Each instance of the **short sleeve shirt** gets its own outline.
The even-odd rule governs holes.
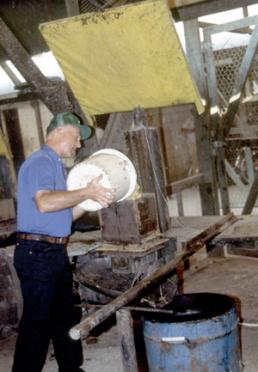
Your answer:
[[[58,237],[62,237],[70,235],[71,231],[72,217],[72,208],[67,208],[53,212],[40,212],[36,206],[35,195],[39,190],[62,191],[67,190],[64,166],[59,156],[48,146],[44,144],[41,149],[33,153],[22,165],[18,173],[17,196],[17,230],[20,232],[43,234]]]

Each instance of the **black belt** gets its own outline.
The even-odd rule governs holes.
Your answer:
[[[39,234],[21,233],[17,233],[17,238],[25,240],[29,240],[42,241],[48,242],[54,244],[64,244],[68,243],[69,237],[56,237],[45,235]]]

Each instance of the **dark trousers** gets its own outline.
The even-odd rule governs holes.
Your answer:
[[[65,246],[58,244],[52,244],[43,242],[24,240],[18,240],[15,251],[14,258],[14,264],[20,280],[24,304],[23,305],[23,312],[19,327],[19,333],[17,339],[12,372],[38,372],[42,371],[46,358],[50,340],[52,339],[56,358],[60,372],[72,372],[79,371],[79,367],[83,362],[81,342],[72,340],[68,333],[69,329],[80,321],[81,311],[79,305],[79,297],[73,291],[72,273]]]

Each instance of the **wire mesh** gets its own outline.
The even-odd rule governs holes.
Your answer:
[[[247,147],[239,146],[225,147],[225,158],[231,168],[228,179],[230,204],[231,208],[236,214],[240,214],[242,209],[245,204],[251,184],[254,179],[250,176],[253,173],[249,166],[253,166],[253,171],[257,170],[258,158],[258,147],[254,146],[250,147],[248,152]],[[221,115],[225,115],[228,109],[230,99],[233,94],[235,83],[239,76],[239,69],[248,46],[244,45],[236,47],[218,50],[213,52],[216,74],[218,97],[218,107]],[[255,94],[257,90],[258,72],[258,64],[255,58],[245,86],[245,92],[236,115],[229,137],[257,137],[258,131],[258,103],[255,99]],[[258,209],[254,208],[252,213],[258,213]]]
[[[227,110],[229,104],[229,100],[232,94],[234,86],[239,70],[246,48],[244,45],[243,47],[239,47],[223,49],[214,51],[214,58],[216,70],[216,76],[219,102],[218,103],[220,110],[221,114],[224,114]]]

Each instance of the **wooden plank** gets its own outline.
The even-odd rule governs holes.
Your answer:
[[[105,128],[104,134],[101,140],[100,144],[100,148],[107,148],[111,147],[123,152],[126,146],[125,139],[125,133],[129,130],[132,125],[133,121],[133,112],[122,112],[120,113],[112,113],[109,117],[108,121]]]
[[[4,151],[3,149],[3,154],[0,154],[0,200],[3,199],[15,198],[16,192],[16,186],[15,188],[16,183],[16,179],[14,173],[13,163],[11,162],[11,158],[8,158],[8,153],[4,153],[5,149]],[[0,208],[0,216],[1,214],[1,209],[3,208]],[[7,151],[9,152],[9,150],[5,150]]]
[[[1,63],[0,65],[4,71],[12,81],[15,86],[19,85],[20,83],[21,85],[21,82],[9,66],[6,62]]]
[[[121,244],[125,243],[134,244],[141,243],[143,239],[151,234],[157,233],[159,232],[158,225],[158,219],[155,198],[155,193],[150,194],[142,194],[141,198],[134,200],[125,200],[119,203],[115,203],[108,208],[101,209],[100,215],[102,239],[106,242],[111,242]]]
[[[254,29],[247,48],[240,67],[239,70],[239,79],[235,81],[232,95],[229,101],[229,106],[226,115],[223,120],[222,127],[224,131],[225,136],[227,136],[229,132],[239,105],[241,99],[243,95],[245,83],[252,66],[253,61],[256,53],[258,42],[258,24]]]
[[[31,57],[5,23],[0,16],[0,43],[11,60],[26,80],[31,86],[33,90],[37,91],[40,97],[53,114],[55,113],[68,110],[69,106],[69,102],[64,84],[53,84],[42,74],[40,70],[33,61]]]
[[[202,2],[195,4],[184,4],[187,6],[182,7],[178,7],[172,10],[172,14],[175,21],[183,21],[197,18],[202,16],[211,14],[225,11],[237,8],[241,8],[241,7],[250,5],[257,4],[257,0],[245,0],[243,5],[243,0],[236,0],[232,1],[224,0],[210,0],[202,3]]]
[[[207,73],[208,99],[207,105],[210,111],[211,129],[216,134],[218,131],[219,124],[220,122],[219,118],[218,105],[219,100],[218,99],[218,94],[216,74],[215,59],[213,51],[213,47],[212,43],[211,34],[205,29],[203,33],[204,35],[204,62]]]
[[[0,95],[0,106],[16,104],[20,102],[22,102],[34,100],[40,98],[37,93],[33,92],[29,91],[23,92],[14,93],[6,95]]]
[[[249,27],[244,27],[246,28],[236,29],[235,29],[230,32],[241,34],[250,34],[252,31],[253,30]],[[198,23],[199,27],[204,28],[216,26],[218,25],[215,23],[213,23],[200,21]],[[248,17],[247,15],[246,17]]]
[[[237,137],[233,138],[233,137],[231,138],[226,138],[226,147],[228,148],[243,147],[247,147],[258,146],[258,138],[249,138]],[[258,125],[257,127],[257,132],[258,130]]]
[[[34,100],[30,103],[33,108],[35,113],[36,123],[38,135],[40,145],[43,145],[44,143],[44,137],[43,126],[40,109],[39,102],[38,100]]]
[[[219,140],[215,142],[214,143],[216,150],[216,163],[217,171],[218,183],[220,192],[221,200],[222,211],[224,215],[225,215],[230,212],[230,204],[228,188],[227,182],[227,178],[225,162],[224,136],[223,135],[222,131],[219,127],[217,135]]]
[[[122,354],[123,372],[137,372],[138,370],[136,352],[134,339],[133,324],[133,319],[130,310],[126,309],[121,309],[116,312],[116,317],[118,329],[120,340],[121,356]]]
[[[186,247],[188,242],[192,239],[198,234],[199,234],[206,229],[217,223],[221,218],[221,216],[195,216],[173,217],[171,219],[171,229],[164,236],[173,236],[176,240],[178,245],[184,250]]]
[[[181,191],[180,191],[176,193],[177,206],[178,210],[178,215],[180,216],[184,216],[183,200]]]
[[[139,129],[135,129],[128,132],[126,136],[127,144],[129,149],[130,157],[136,167],[137,175],[137,182],[139,183],[141,191],[145,193],[155,193],[159,220],[160,231],[163,232],[167,230],[170,224],[169,215],[164,177],[157,130],[156,128],[150,128],[142,127]]]
[[[233,31],[237,29],[239,29],[250,26],[255,25],[258,23],[258,16],[254,15],[256,16],[252,16],[238,20],[220,24],[215,25],[205,28],[205,32],[209,33],[210,35],[223,32],[228,32]]]
[[[258,172],[256,172],[255,175],[254,180],[251,186],[248,194],[247,199],[244,206],[241,215],[251,214],[253,208],[257,199],[258,193]]]
[[[208,0],[168,0],[168,5],[169,3],[170,8],[178,8],[187,6],[203,2]]]
[[[0,203],[0,220],[6,220],[13,219],[16,217],[14,201],[12,198],[3,198],[2,194],[1,196]]]
[[[196,135],[196,145],[199,167],[200,172],[203,176],[203,180],[199,185],[201,201],[202,213],[204,215],[219,215],[219,204],[217,190],[217,186],[215,176],[215,169],[213,160],[212,155],[212,151],[210,135],[209,119],[209,115],[207,113],[204,115],[198,116],[196,110],[194,106],[192,106],[192,113],[194,118],[194,122]]]
[[[254,165],[253,160],[252,151],[250,147],[244,147],[245,159],[247,171],[248,181],[249,185],[250,184],[254,181],[255,174],[254,169]]]
[[[213,238],[213,242],[215,243],[224,241],[225,244],[228,241],[241,240],[245,241],[254,239],[257,240],[258,238],[258,228],[257,230],[258,222],[258,215],[242,215],[237,221],[215,237]]]
[[[236,185],[242,190],[244,191],[246,188],[246,187],[241,180],[240,176],[235,171],[231,164],[226,160],[225,161],[225,165],[227,174],[235,184]]]
[[[65,0],[65,5],[68,17],[69,16],[75,16],[79,14],[80,14],[79,4],[78,0]]]
[[[21,129],[19,118],[18,109],[16,108],[11,108],[13,109],[3,110],[3,114],[6,125],[6,130],[9,144],[13,159],[13,163],[16,173],[17,174],[20,167],[22,163],[25,159],[25,154],[23,142],[22,140]]]
[[[201,174],[196,174],[196,175],[182,179],[178,181],[172,182],[171,185],[172,189],[172,193],[177,193],[180,191],[193,186],[194,185],[198,185],[203,179],[203,175]]]
[[[195,81],[201,96],[203,99],[207,98],[207,92],[206,85],[204,77],[205,73],[204,72],[204,65],[202,49],[201,45],[199,29],[198,21],[196,18],[195,20],[185,21],[183,25],[184,27],[185,42],[186,50],[186,55],[191,72],[193,77]]]

